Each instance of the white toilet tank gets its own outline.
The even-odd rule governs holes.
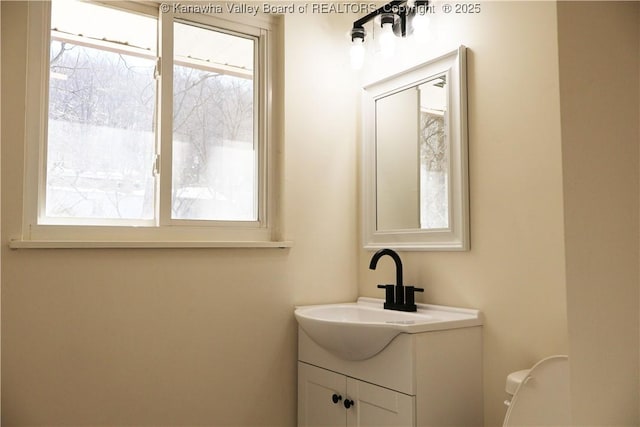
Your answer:
[[[526,426],[569,426],[571,419],[570,413],[569,372],[568,356],[564,355],[547,357],[528,370],[518,371],[511,374],[507,377],[506,391],[514,396],[507,402],[508,408],[503,426],[507,427]]]

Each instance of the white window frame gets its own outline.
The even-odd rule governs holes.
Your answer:
[[[292,243],[282,240],[276,216],[278,195],[276,186],[274,137],[278,114],[274,111],[272,98],[275,45],[274,29],[278,26],[273,17],[254,17],[223,14],[219,16],[168,12],[161,13],[158,7],[136,2],[116,2],[117,8],[158,17],[158,50],[160,75],[157,87],[158,111],[156,128],[157,150],[160,156],[160,177],[157,181],[156,218],[153,224],[142,221],[125,225],[95,225],[75,220],[73,225],[38,223],[39,210],[44,208],[49,66],[51,3],[46,2],[29,2],[29,23],[25,136],[25,171],[23,187],[23,224],[21,237],[10,242],[11,248],[102,247],[288,247]],[[258,107],[254,135],[258,149],[258,221],[208,221],[171,219],[171,196],[173,85],[173,25],[174,21],[191,23],[219,31],[251,37],[256,41],[255,58],[256,80],[255,102]],[[161,58],[172,58],[168,62]]]

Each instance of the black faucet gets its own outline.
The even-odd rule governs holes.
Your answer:
[[[381,249],[374,254],[371,260],[369,268],[375,271],[378,261],[382,256],[387,255],[393,259],[396,265],[396,285],[390,284],[382,285],[378,285],[378,288],[385,289],[385,298],[384,309],[403,311],[417,311],[414,294],[416,292],[423,292],[424,288],[417,288],[413,286],[403,286],[403,279],[402,263],[398,254],[394,251],[390,249]]]

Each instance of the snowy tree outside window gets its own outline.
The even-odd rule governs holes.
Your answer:
[[[159,201],[157,155],[170,155],[172,159],[171,200],[171,220],[258,221],[259,188],[255,70],[256,38],[182,21],[174,21],[172,145],[171,153],[159,153],[157,127],[161,104],[158,99],[157,38],[158,18],[79,1],[52,0],[49,67],[48,117],[46,145],[45,215],[50,223],[62,219],[122,220],[155,221]]]

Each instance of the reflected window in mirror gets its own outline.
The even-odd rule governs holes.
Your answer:
[[[448,190],[449,186],[448,174],[449,152],[446,136],[447,109],[446,82],[446,76],[443,75],[419,85],[420,113],[419,141],[420,159],[420,229],[429,229],[448,228],[449,224],[448,206],[449,200]]]

